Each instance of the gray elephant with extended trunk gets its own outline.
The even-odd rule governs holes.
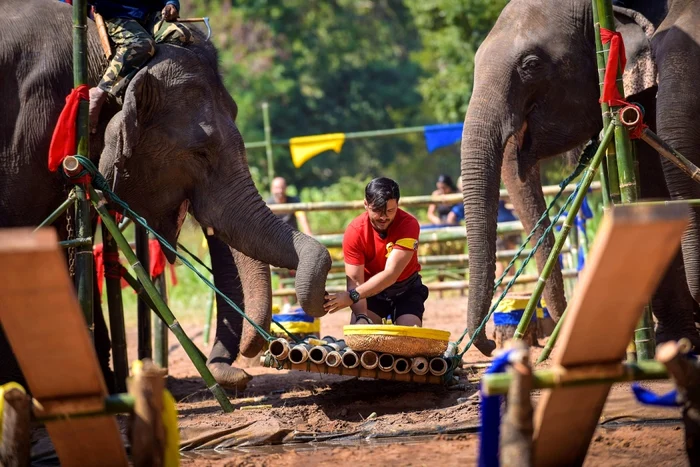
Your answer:
[[[470,258],[468,329],[472,334],[487,314],[492,296],[495,272],[496,219],[499,182],[502,177],[518,215],[529,232],[545,208],[539,169],[539,160],[573,152],[602,129],[591,0],[513,0],[505,7],[493,28],[477,52],[473,95],[466,115],[462,144],[462,169],[464,202]],[[668,12],[664,2],[626,1],[625,8],[615,7],[616,29],[623,34],[628,60],[624,77],[627,100],[641,103],[646,111],[646,122],[653,130],[658,122],[659,135],[678,147],[691,160],[698,164],[698,131],[682,133],[693,121],[692,105],[697,113],[699,92],[688,86],[700,70],[690,74],[687,63],[698,68],[699,59],[683,62],[683,68],[675,69],[667,64],[676,55],[657,46],[658,33],[650,39],[662,21],[680,37],[679,32],[671,26],[678,17],[685,17],[697,32],[697,15],[693,24],[686,9],[698,10],[697,2],[675,1]],[[683,259],[679,253],[673,262],[654,296],[652,304],[658,321],[657,340],[688,337],[698,346],[700,340],[692,318],[697,306],[687,287]],[[684,174],[664,161],[644,143],[637,143],[642,198],[697,197],[700,191]],[[700,216],[696,213],[683,242],[683,250],[693,295],[698,298],[700,286],[697,229]],[[557,264],[545,288],[544,294],[552,316],[558,320],[566,307],[561,272]],[[536,258],[540,271],[555,241],[550,233]],[[496,345],[481,332],[474,344],[485,354],[490,354]],[[676,45],[675,52],[687,59],[689,54]],[[697,39],[691,48],[687,40],[683,43],[697,54]],[[549,224],[545,223],[535,235],[538,239]],[[656,65],[660,68],[657,100]],[[679,89],[687,90],[681,97]]]
[[[170,243],[175,244],[186,210],[203,226],[213,229],[215,236],[231,248],[212,247],[214,272],[223,271],[215,281],[244,301],[246,311],[259,324],[270,326],[271,298],[269,264],[296,270],[296,288],[301,306],[311,315],[322,316],[325,280],[331,264],[329,253],[321,244],[281,223],[268,209],[256,189],[250,176],[243,140],[236,125],[237,107],[219,77],[216,50],[198,31],[194,31],[195,42],[185,47],[159,43],[155,57],[134,76],[126,91],[121,108],[110,102],[103,109],[97,133],[90,138],[91,157],[119,195]],[[57,118],[72,87],[71,6],[57,1],[5,0],[0,18],[0,100],[3,106],[0,127],[0,227],[33,226],[44,220],[65,198],[70,186],[60,174],[47,171],[48,148]],[[238,352],[251,357],[259,352],[264,342],[246,322],[241,336],[240,318],[233,310],[220,308],[215,343],[208,364],[218,381],[226,387],[239,386],[246,375],[230,367]],[[94,23],[89,22],[89,84],[94,85],[99,79],[104,62]],[[18,370],[4,336],[0,336],[0,382],[18,377]],[[96,339],[103,370],[108,371],[109,349],[106,327],[97,303],[96,316]],[[66,235],[65,217],[54,224],[63,239]],[[166,255],[171,262],[175,259],[166,249]]]

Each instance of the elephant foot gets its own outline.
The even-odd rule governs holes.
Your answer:
[[[659,324],[656,330],[656,340],[657,344],[669,341],[677,341],[683,338],[688,338],[693,346],[694,351],[700,350],[700,335],[694,326],[683,330],[674,332],[666,328]]]
[[[245,389],[248,383],[253,378],[248,373],[241,369],[233,367],[223,362],[211,363],[207,365],[218,384],[225,389],[230,389],[241,390]]]
[[[496,349],[496,342],[487,338],[483,335],[478,337],[474,341],[474,345],[483,355],[487,356],[491,356],[492,352]]]

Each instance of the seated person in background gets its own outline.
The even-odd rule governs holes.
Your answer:
[[[398,208],[399,186],[395,181],[383,177],[374,179],[366,186],[364,204],[366,212],[354,219],[347,228],[343,240],[343,249],[348,291],[327,295],[324,307],[328,313],[333,313],[350,305],[352,312],[350,324],[382,324],[382,318],[391,317],[393,325],[421,326],[425,300],[428,296],[428,290],[421,280],[417,251],[420,228],[418,221],[413,216]]]
[[[450,211],[447,216],[446,221],[446,225],[459,225],[465,218],[464,206],[463,203],[458,203],[453,205]],[[457,181],[457,187],[458,193],[462,193],[462,177],[460,176]]]
[[[300,198],[293,196],[288,196],[286,192],[287,188],[286,180],[282,177],[275,177],[271,184],[271,197],[266,201],[268,205],[277,204],[287,204],[300,203]],[[278,218],[296,230],[300,230],[307,235],[312,235],[305,212],[299,211],[300,212],[276,214]],[[297,219],[301,225],[301,229],[298,228]]]
[[[427,212],[427,216],[431,224],[436,225],[443,225],[447,222],[447,218],[454,205],[450,204],[430,204]],[[457,189],[454,184],[450,176],[444,174],[440,174],[436,182],[436,190],[432,192],[432,196],[442,195],[456,193]]]

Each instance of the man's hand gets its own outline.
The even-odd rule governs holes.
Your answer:
[[[163,8],[162,13],[162,15],[165,20],[170,22],[176,20],[178,16],[178,11],[173,4],[168,4]]]
[[[335,294],[329,294],[325,295],[325,299],[324,308],[327,313],[333,313],[344,308],[354,304],[348,292],[340,292]]]

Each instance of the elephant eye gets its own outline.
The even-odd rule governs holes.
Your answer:
[[[533,55],[529,55],[524,57],[522,61],[521,66],[524,71],[530,72],[534,72],[542,68],[542,62],[539,57]]]

